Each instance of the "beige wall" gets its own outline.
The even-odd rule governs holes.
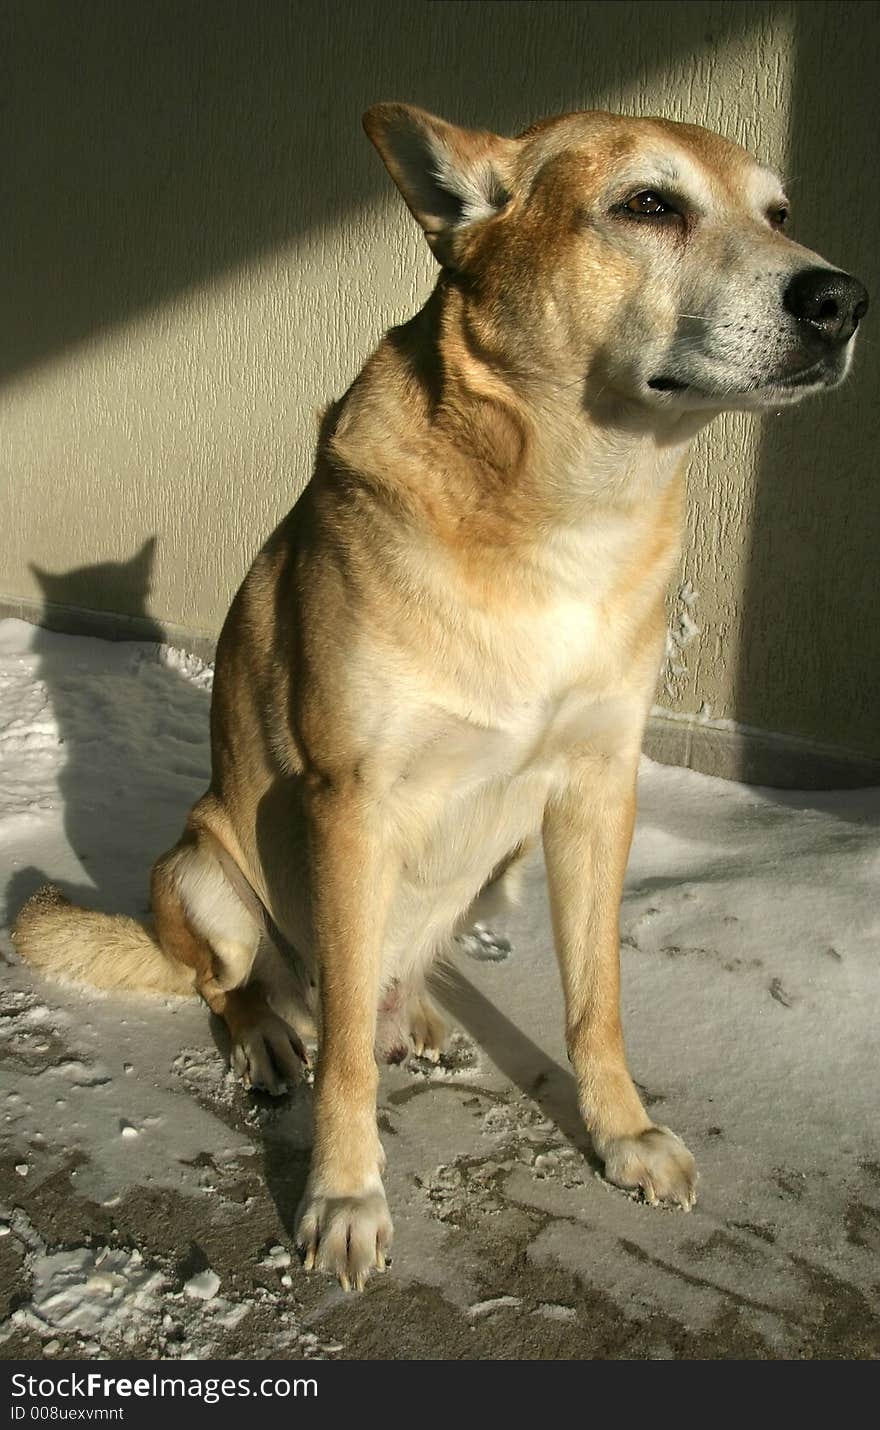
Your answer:
[[[551,3],[396,0],[140,6],[33,0],[12,25],[13,78],[2,116],[6,189],[2,275],[0,595],[142,614],[198,632],[214,633],[253,553],[307,480],[317,409],[346,386],[383,330],[422,301],[432,281],[432,262],[359,126],[362,109],[379,98],[407,98],[459,120],[513,132],[543,114],[580,106],[662,114],[718,128],[791,175],[797,234],[877,289],[877,4]],[[669,665],[657,699],[676,712],[704,713],[880,755],[877,708],[880,626],[872,617],[878,582],[877,337],[870,330],[846,392],[763,423],[737,416],[717,423],[700,443],[691,469],[687,548],[680,577],[698,592],[688,609],[700,632]],[[669,613],[674,630],[686,605],[673,594]]]

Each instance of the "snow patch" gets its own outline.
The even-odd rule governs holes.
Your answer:
[[[221,1283],[220,1278],[213,1270],[207,1269],[190,1278],[184,1285],[184,1294],[192,1299],[204,1301],[211,1301],[216,1297]]]
[[[32,1262],[33,1287],[30,1302],[25,1313],[27,1319],[39,1323],[38,1329],[48,1328],[85,1335],[117,1338],[125,1344],[133,1344],[145,1337],[160,1314],[161,1294],[166,1281],[160,1273],[145,1264],[140,1252],[104,1247],[94,1251],[85,1248],[35,1256]]]

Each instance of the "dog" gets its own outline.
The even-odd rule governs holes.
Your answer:
[[[788,406],[844,380],[868,297],[861,283],[786,236],[788,203],[778,177],[731,141],[689,124],[584,111],[539,122],[514,139],[458,127],[413,106],[386,102],[367,111],[363,124],[441,266],[436,287],[420,313],[388,333],[345,395],[324,414],[311,482],[259,554],[231,606],[217,648],[211,722],[213,761],[210,789],[192,808],[182,838],[153,868],[151,925],[75,908],[49,887],[22,909],[13,936],[23,959],[65,978],[120,989],[200,995],[228,1027],[234,1065],[248,1085],[278,1092],[301,1074],[317,1026],[313,1156],[296,1233],[304,1262],[359,1290],[372,1270],[385,1268],[392,1237],[376,1118],[377,1057],[437,1056],[445,1030],[425,986],[437,950],[513,896],[527,851],[542,839],[571,1058],[584,1120],[611,1183],[689,1210],[696,1198],[696,1166],[682,1140],[649,1118],[627,1068],[619,1011],[619,908],[635,815],[637,760],[664,647],[664,596],[679,553],[685,463],[694,436],[720,411]]]

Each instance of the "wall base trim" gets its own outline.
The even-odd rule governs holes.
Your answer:
[[[854,788],[880,785],[880,761],[839,747],[821,745],[805,739],[744,726],[736,727],[714,725],[708,721],[665,715],[654,710],[649,720],[643,747],[646,755],[660,763],[688,768],[698,772],[737,782],[768,787],[811,790]]]
[[[0,595],[0,618],[13,617],[59,633],[100,638],[115,641],[143,641],[157,643],[157,631],[160,642],[186,651],[207,662],[213,662],[217,636],[199,632],[147,616],[133,616],[115,612],[74,607],[27,598],[7,597]]]
[[[682,767],[731,781],[780,788],[812,790],[880,786],[880,760],[832,746],[820,745],[797,737],[666,714],[655,710],[648,721],[643,750],[648,757],[666,765]],[[163,642],[189,652],[208,662],[213,660],[217,637],[146,617],[70,607],[28,599],[0,596],[0,617],[14,617],[61,633],[96,637],[117,641],[155,641],[158,630]]]

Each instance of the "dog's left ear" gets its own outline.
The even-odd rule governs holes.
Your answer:
[[[425,234],[434,254],[443,265],[454,262],[455,239],[461,231],[500,212],[511,199],[505,176],[509,173],[517,142],[485,131],[464,130],[416,107],[392,102],[372,106],[363,117],[364,127]]]

